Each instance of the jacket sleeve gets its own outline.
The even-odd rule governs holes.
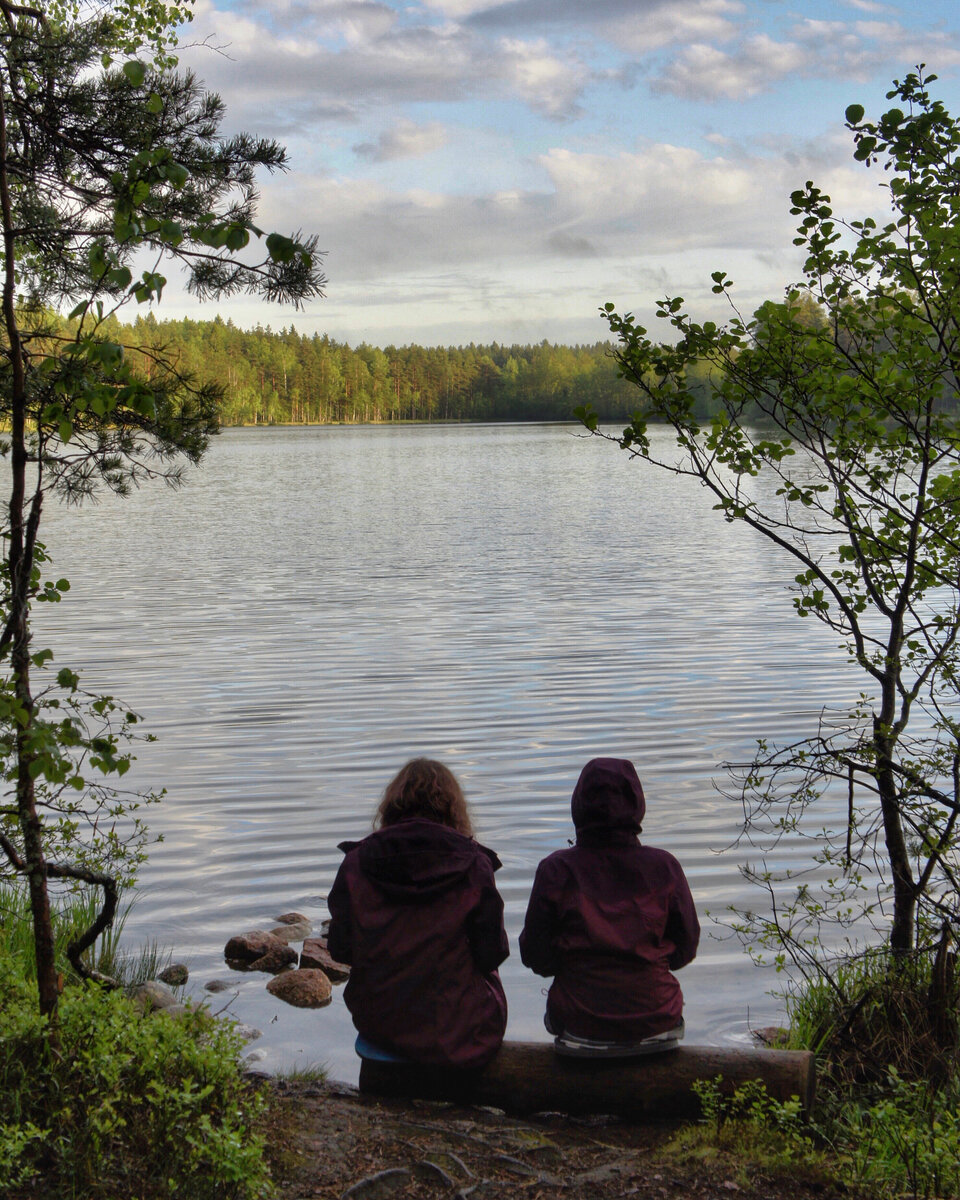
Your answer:
[[[468,935],[473,959],[479,972],[486,974],[492,973],[509,956],[509,946],[503,920],[504,905],[494,882],[492,867],[487,866],[485,874],[490,876],[481,883],[479,900],[469,916]]]
[[[328,897],[327,904],[331,919],[327,939],[327,948],[332,958],[336,961],[349,965],[352,961],[352,923],[349,890],[346,882],[345,861],[340,867]]]
[[[675,948],[668,961],[668,965],[671,970],[681,969],[695,958],[700,936],[700,927],[693,899],[686,878],[680,865],[674,859],[674,886],[670,912],[668,918],[666,930],[667,935],[674,943]]]
[[[558,923],[555,886],[550,883],[551,870],[545,861],[538,866],[525,918],[524,927],[519,939],[520,956],[523,963],[537,974],[548,977],[556,974],[559,967],[559,958],[555,948],[555,937]]]

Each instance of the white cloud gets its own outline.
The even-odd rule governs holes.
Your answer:
[[[391,25],[380,32],[365,31],[334,46],[283,27],[281,33],[246,18],[227,16],[202,0],[193,32],[199,39],[218,28],[229,28],[231,40],[221,55],[200,47],[181,56],[211,87],[231,94],[230,119],[238,125],[256,124],[258,129],[275,136],[325,120],[358,120],[361,114],[382,109],[393,110],[405,103],[458,103],[480,98],[516,99],[554,120],[574,115],[591,75],[572,49],[555,50],[543,39],[504,38],[494,41],[455,26]],[[335,6],[339,21],[343,6]]]
[[[710,305],[709,270],[727,268],[759,298],[772,295],[799,272],[788,194],[810,177],[835,196],[837,208],[858,216],[885,208],[881,172],[851,167],[849,140],[837,132],[836,88],[792,87],[797,79],[870,80],[850,97],[880,105],[890,77],[923,60],[947,77],[960,52],[949,0],[926,0],[935,11],[886,6],[876,0],[840,0],[832,6],[777,5],[765,0],[286,0],[199,0],[192,39],[213,31],[215,44],[230,40],[229,57],[193,50],[184,57],[227,101],[229,125],[280,137],[290,145],[296,173],[264,184],[261,224],[268,228],[315,230],[328,248],[329,300],[304,320],[351,339],[460,340],[523,334],[557,337],[596,327],[595,304],[631,292],[644,298],[672,289]],[[746,100],[717,113],[675,104],[677,95],[687,101]],[[764,99],[772,93],[784,127],[774,135]],[[351,179],[354,155],[379,167]],[[835,109],[821,107],[826,92]]]
[[[898,64],[929,60],[942,68],[960,63],[960,44],[955,33],[947,31],[909,31],[896,22],[860,21],[851,23],[805,18],[791,26],[788,40],[777,40],[765,33],[753,35],[725,50],[703,40],[687,46],[652,80],[653,91],[694,100],[745,99],[774,89],[786,77],[867,79],[893,61]]]
[[[559,146],[541,157],[543,187],[454,196],[422,189],[397,192],[379,182],[346,178],[285,178],[264,190],[263,226],[315,230],[327,249],[328,299],[299,318],[278,312],[273,323],[294,322],[307,331],[319,327],[349,341],[451,343],[485,340],[600,339],[606,335],[596,309],[607,299],[646,315],[664,292],[684,295],[698,315],[723,319],[710,292],[709,271],[724,268],[737,282],[737,300],[747,312],[800,277],[800,255],[792,243],[795,220],[789,213],[789,194],[811,177],[832,197],[838,215],[881,214],[885,207],[882,173],[849,164],[849,147],[841,137],[794,145],[789,153],[710,157],[688,147],[655,143],[617,154],[575,152]],[[223,308],[241,325],[265,318],[249,301]]]
[[[375,142],[366,142],[353,145],[354,152],[362,159],[378,163],[400,159],[421,157],[443,147],[448,140],[445,127],[438,121],[419,126],[411,120],[401,119],[392,129],[382,132]]]
[[[683,145],[653,144],[621,154],[585,153],[558,147],[540,157],[544,187],[467,195],[408,190],[399,194],[381,183],[345,178],[302,178],[273,185],[264,195],[264,221],[315,230],[330,251],[327,266],[334,290],[340,282],[355,285],[415,272],[452,270],[482,275],[509,265],[536,269],[574,259],[656,262],[665,255],[698,252],[706,257],[730,249],[757,254],[792,253],[794,220],[789,214],[789,193],[813,177],[855,213],[883,207],[875,173],[845,166],[847,147],[797,146],[793,154],[709,157]]]
[[[892,6],[888,4],[875,2],[877,0],[843,0],[844,4],[858,11],[868,12],[876,14],[881,13],[888,13],[892,11]]]
[[[578,102],[587,81],[587,72],[570,54],[562,58],[551,51],[548,43],[542,39],[533,42],[504,38],[499,42],[504,77],[513,87],[516,93],[533,108],[552,118],[564,118],[578,111]]]
[[[691,42],[724,41],[733,37],[737,31],[736,19],[741,15],[743,6],[730,0],[691,0],[691,2],[659,7],[646,11],[638,5],[615,21],[600,22],[597,33],[611,43],[629,52],[639,55],[647,54],[665,46]]]
[[[700,43],[687,47],[653,82],[653,90],[692,99],[744,99],[770,88],[778,78],[807,68],[811,52],[794,42],[776,42],[764,33],[748,39],[733,52],[728,53],[710,45]]]
[[[491,7],[490,0],[422,0],[426,7],[436,11],[448,18],[456,20],[461,20],[483,10]]]

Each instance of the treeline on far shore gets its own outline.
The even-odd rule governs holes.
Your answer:
[[[447,347],[349,345],[322,334],[304,335],[292,328],[273,332],[269,327],[244,330],[218,317],[208,321],[157,319],[151,313],[116,331],[133,358],[139,356],[134,348],[156,349],[197,381],[217,383],[223,390],[221,421],[223,425],[356,423],[402,421],[570,420],[575,406],[589,402],[605,419],[626,419],[637,404],[637,390],[620,378],[607,341],[588,345],[475,345]],[[149,372],[149,355],[143,355],[144,367]]]
[[[476,345],[445,347],[348,345],[321,334],[303,335],[292,328],[275,332],[268,327],[244,330],[218,317],[208,321],[158,320],[150,314],[116,330],[116,338],[127,346],[128,355],[142,358],[145,372],[151,371],[151,355],[139,353],[135,347],[158,350],[199,382],[216,382],[223,390],[222,425],[364,423],[400,421],[538,421],[571,420],[575,406],[588,403],[605,421],[627,420],[639,401],[636,389],[619,377],[610,342],[571,346],[542,343],[534,345]],[[703,382],[705,394],[709,392],[706,369]]]

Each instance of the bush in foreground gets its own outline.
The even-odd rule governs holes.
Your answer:
[[[816,1133],[837,1157],[846,1181],[868,1189],[876,1198],[960,1196],[960,1027],[955,959],[945,939],[938,947],[908,955],[895,955],[884,949],[843,962],[838,969],[808,981],[789,997],[791,1045],[818,1052],[820,1081]]]
[[[146,1200],[174,1197],[196,1200],[252,1200],[272,1194],[260,1130],[267,1100],[243,1080],[237,1060],[240,1041],[200,1009],[174,1019],[161,1013],[145,1014],[120,992],[106,992],[91,983],[67,989],[61,998],[59,1052],[52,1051],[44,1035],[45,1020],[38,1014],[35,989],[4,963],[0,967],[0,1174],[20,1196],[31,1197],[35,1185],[46,1195],[102,1200],[131,1195]]]

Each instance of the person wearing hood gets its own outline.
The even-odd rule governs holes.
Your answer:
[[[550,854],[538,867],[519,943],[522,962],[536,973],[554,979],[548,993],[545,1023],[563,1049],[565,1038],[592,1043],[635,1044],[652,1039],[676,1040],[682,1033],[683,996],[673,972],[693,960],[701,932],[690,890],[679,862],[667,851],[640,844],[638,837],[645,812],[643,789],[631,761],[598,757],[584,767],[572,795],[572,816],[576,831],[576,845]]]
[[[374,832],[360,842],[341,843],[345,856],[327,900],[331,917],[327,948],[334,959],[352,965],[344,996],[359,1035],[380,1049],[411,1061],[443,1067],[471,1069],[484,1066],[500,1046],[506,1028],[507,1006],[497,969],[510,953],[503,923],[503,904],[493,877],[501,864],[495,853],[475,841],[469,813],[458,781],[442,763],[419,757],[408,762],[387,787],[374,819]]]

